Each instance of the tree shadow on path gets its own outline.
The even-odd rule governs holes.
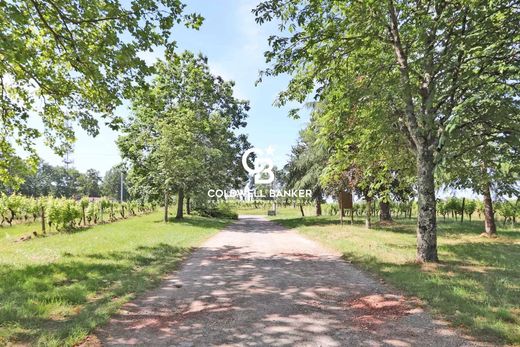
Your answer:
[[[443,322],[433,321],[415,300],[407,299],[390,291],[358,270],[335,257],[321,256],[299,252],[287,252],[271,256],[255,253],[240,247],[226,246],[215,248],[201,248],[189,257],[178,274],[170,277],[157,289],[129,304],[105,326],[99,329],[96,334],[104,346],[122,345],[185,346],[220,345],[255,346],[424,346],[461,346],[466,342],[456,336]],[[267,226],[260,226],[249,232],[277,232],[272,222]],[[233,227],[225,229],[233,233]]]

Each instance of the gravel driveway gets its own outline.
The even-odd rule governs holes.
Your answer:
[[[90,342],[97,341],[106,346],[129,345],[170,346],[397,346],[469,346],[473,344],[458,336],[442,322],[434,320],[416,301],[400,296],[382,284],[340,259],[338,255],[299,235],[276,224],[257,216],[242,216],[239,220],[209,240],[186,260],[180,269],[165,280],[160,287],[125,305],[119,314],[113,317],[109,323],[96,331]]]

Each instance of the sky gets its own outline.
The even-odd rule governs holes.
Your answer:
[[[177,51],[189,50],[195,53],[202,53],[208,57],[211,72],[228,80],[235,81],[235,95],[239,98],[249,100],[251,107],[249,112],[248,124],[244,131],[249,137],[249,141],[256,147],[263,148],[272,147],[274,164],[281,167],[286,161],[292,145],[296,142],[299,130],[304,127],[308,119],[305,115],[297,121],[288,117],[288,110],[296,105],[279,108],[272,105],[276,96],[287,84],[289,77],[285,76],[265,78],[263,82],[255,87],[259,71],[266,67],[263,53],[268,49],[267,38],[276,32],[276,27],[272,24],[261,26],[257,24],[251,11],[259,0],[185,0],[187,13],[196,12],[206,18],[202,26],[198,31],[178,26],[173,32],[173,38],[177,43]],[[72,156],[74,162],[72,166],[83,172],[92,167],[103,174],[122,160],[115,142],[119,134],[101,125],[99,136],[93,138],[79,128],[76,132],[77,139]],[[43,160],[54,165],[63,165],[63,159],[41,144],[38,144],[38,151]],[[142,54],[141,57],[150,64],[163,55],[163,50],[159,48],[151,53]],[[124,116],[129,113],[127,106],[118,108],[117,113]]]

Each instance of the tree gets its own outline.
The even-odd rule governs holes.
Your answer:
[[[55,168],[49,164],[42,161],[39,164],[36,172],[31,172],[23,176],[22,177],[24,181],[19,190],[20,193],[26,196],[30,196],[37,197],[53,195],[54,193],[55,185],[56,177]]]
[[[384,95],[374,100],[364,100],[363,104],[359,104],[356,99],[349,96],[347,92],[350,88],[350,82],[354,86],[363,82],[358,79],[352,81],[345,81],[344,85],[338,86],[330,95],[326,95],[314,111],[312,120],[318,130],[318,139],[327,148],[328,160],[321,178],[324,186],[334,186],[336,181],[345,179],[348,189],[364,199],[367,203],[366,226],[371,228],[371,207],[375,199],[379,199],[380,214],[381,220],[391,220],[389,204],[392,196],[401,201],[404,195],[408,198],[415,176],[413,164],[413,153],[408,149],[406,140],[398,130],[400,125],[394,116],[395,111],[392,106],[391,100],[385,99]],[[384,88],[376,83],[372,86],[376,90]]]
[[[492,89],[472,96],[460,109],[457,125],[450,129],[451,135],[445,142],[445,148],[447,152],[439,166],[438,179],[440,183],[452,188],[461,189],[467,188],[483,196],[483,209],[485,221],[485,232],[487,236],[494,236],[496,232],[495,214],[493,206],[492,192],[496,197],[507,196],[511,197],[520,195],[520,163],[518,159],[520,155],[520,103],[511,97],[497,104],[498,95],[494,94]],[[485,115],[485,121],[478,121]]]
[[[109,197],[115,200],[120,200],[121,196],[121,181],[122,175],[124,180],[123,189],[123,200],[130,200],[130,195],[128,189],[129,183],[126,179],[126,169],[122,163],[115,165],[106,172],[102,182],[101,189],[101,194],[104,196]]]
[[[77,170],[73,168],[68,169],[64,167],[60,166],[56,166],[53,170],[53,178],[51,192],[52,195],[58,197],[70,198],[75,197],[82,195],[82,193],[80,190],[80,181],[82,174]]]
[[[310,126],[299,132],[300,136],[298,144],[292,148],[291,155],[289,161],[284,169],[287,173],[286,182],[286,186],[291,189],[310,189],[312,192],[312,198],[316,203],[316,215],[320,216],[322,213],[321,205],[323,201],[324,190],[321,185],[320,181],[320,177],[327,160],[327,153],[325,149],[321,144],[317,143],[316,133],[316,129]],[[303,209],[300,201],[300,207],[303,217]]]
[[[71,123],[76,122],[91,135],[97,135],[99,119],[113,128],[121,126],[121,119],[114,116],[113,111],[126,98],[130,96],[135,85],[144,85],[146,76],[154,71],[139,56],[139,52],[148,51],[162,44],[170,52],[175,44],[170,38],[173,25],[182,22],[189,27],[198,28],[203,18],[196,14],[181,14],[185,6],[178,0],[135,0],[131,2],[94,0],[87,1],[53,0],[14,0],[0,2],[0,53],[0,112],[2,116],[2,131],[0,135],[0,182],[16,183],[11,175],[19,159],[14,148],[15,142],[30,154],[29,164],[35,167],[37,156],[34,140],[44,135],[46,143],[59,154],[63,154],[74,139]],[[28,122],[29,116],[37,116],[45,128],[43,133]]]
[[[418,206],[417,237],[417,258],[419,262],[437,261],[437,241],[434,170],[444,154],[443,145],[449,134],[445,129],[456,126],[460,107],[479,91],[491,88],[496,91],[497,104],[506,98],[518,98],[517,82],[519,78],[518,47],[514,39],[519,35],[520,12],[507,1],[489,1],[426,2],[399,0],[372,2],[339,2],[331,0],[309,0],[283,2],[275,0],[261,2],[254,11],[260,24],[278,18],[281,30],[290,36],[274,36],[269,39],[272,51],[266,52],[267,61],[272,64],[264,75],[293,74],[292,80],[285,91],[280,94],[278,103],[283,104],[289,100],[303,101],[308,94],[314,92],[318,100],[331,93],[345,81],[360,80],[348,93],[351,97],[358,96],[357,106],[384,93],[389,99],[396,89],[393,105],[401,133],[407,139],[416,159]],[[393,88],[380,90],[378,94],[374,94],[373,82]],[[478,121],[486,121],[485,113]]]
[[[88,181],[84,174],[73,168],[67,168],[60,166],[53,166],[43,162],[38,167],[37,172],[30,172],[21,178],[25,181],[17,191],[25,195],[30,196],[39,197],[46,196],[65,197],[69,198],[86,194],[81,186]]]
[[[85,174],[83,174],[79,177],[79,181],[80,191],[81,195],[91,197],[101,197],[101,190],[99,185],[101,181],[100,175],[98,171],[94,169],[88,169]]]
[[[36,172],[28,172],[21,178],[25,181],[16,191],[27,196],[40,197],[51,196],[72,198],[70,197],[88,196],[99,197],[101,193],[99,185],[101,179],[98,172],[93,169],[89,169],[86,173],[82,173],[75,169],[49,165],[48,163],[40,162]]]
[[[165,60],[157,64],[157,74],[151,84],[150,88],[142,89],[133,101],[133,117],[125,130],[125,135],[118,139],[118,144],[123,154],[132,164],[131,175],[133,181],[153,192],[155,200],[163,193],[165,209],[165,221],[168,221],[168,208],[171,193],[177,193],[177,218],[183,218],[183,198],[189,194],[208,194],[203,190],[212,185],[220,184],[224,186],[245,179],[244,173],[237,175],[236,167],[240,165],[240,153],[250,145],[244,135],[238,135],[234,132],[245,125],[246,112],[249,108],[248,102],[235,99],[233,95],[233,83],[224,81],[220,76],[214,76],[210,73],[206,57],[186,52],[179,55],[167,55]]]

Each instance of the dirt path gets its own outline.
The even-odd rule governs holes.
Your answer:
[[[316,243],[261,218],[252,216],[242,216],[240,220],[212,238],[190,256],[179,271],[167,279],[161,287],[126,305],[108,324],[97,331],[96,336],[103,345],[194,346],[396,346],[471,346],[441,322],[435,321],[413,301],[392,293],[384,286],[342,260]]]

